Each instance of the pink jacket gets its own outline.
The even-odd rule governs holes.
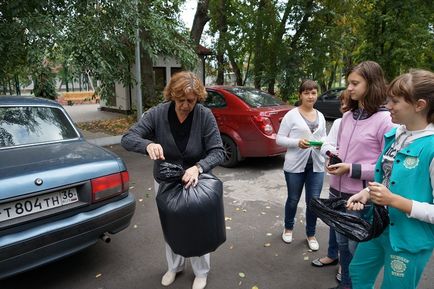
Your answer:
[[[381,153],[384,143],[384,134],[390,130],[394,126],[391,120],[389,111],[380,111],[365,119],[361,119],[355,120],[351,111],[344,113],[340,126],[340,132],[338,135],[338,154],[344,163],[351,164],[350,172],[341,176],[330,175],[330,187],[338,191],[349,194],[355,194],[367,186],[367,182],[374,180],[374,171],[377,160]]]

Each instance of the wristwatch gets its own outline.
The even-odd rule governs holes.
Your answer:
[[[203,169],[198,162],[197,164],[196,162],[196,166],[198,169],[199,174],[202,174],[203,173]]]

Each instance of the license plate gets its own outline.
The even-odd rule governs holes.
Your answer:
[[[44,211],[54,208],[64,206],[73,203],[78,202],[78,197],[77,192],[75,188],[71,188],[56,192],[12,202],[4,204],[0,204],[0,222],[6,221],[28,215]]]

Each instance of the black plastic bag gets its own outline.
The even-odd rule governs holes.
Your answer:
[[[183,174],[177,165],[164,165],[160,171],[161,175],[171,180],[160,183],[158,193],[156,199],[164,236],[166,241],[174,252],[185,257],[201,256],[205,254],[216,250],[226,239],[223,198],[223,186],[221,181],[212,174],[200,174],[199,181],[196,187],[190,186],[187,190],[181,180]]]
[[[389,218],[387,209],[383,206],[375,205],[372,210],[373,215],[372,220],[372,224],[362,218],[346,213],[346,204],[347,200],[342,198],[334,198],[326,199],[316,198],[311,200],[310,205],[311,210],[323,221],[337,232],[342,234],[352,240],[360,242],[363,242],[379,236],[389,224]]]

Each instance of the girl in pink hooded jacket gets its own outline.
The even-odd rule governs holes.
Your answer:
[[[386,100],[386,86],[383,71],[378,63],[371,61],[365,61],[352,68],[347,75],[348,85],[347,89],[351,95],[348,104],[350,110],[343,115],[338,136],[338,154],[343,162],[325,167],[330,175],[330,190],[332,195],[348,198],[366,187],[367,182],[374,180],[374,170],[376,162],[381,152],[384,142],[384,134],[393,127],[389,112],[383,106]],[[349,266],[357,243],[340,234],[337,234],[337,238],[340,255],[340,262],[342,269],[342,281],[337,288],[342,289],[352,288],[349,272]],[[361,212],[348,211],[361,216]]]

